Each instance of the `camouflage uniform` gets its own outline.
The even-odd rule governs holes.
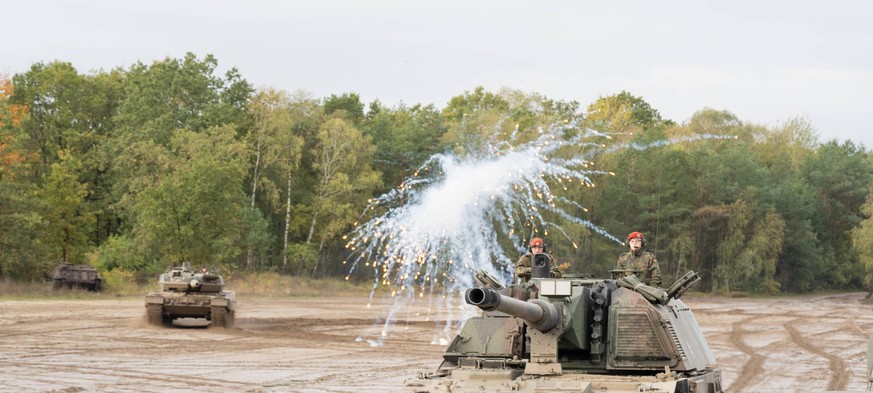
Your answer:
[[[522,277],[522,283],[526,283],[530,278],[532,269],[531,267],[532,253],[524,253],[515,264],[515,277]],[[550,259],[550,276],[553,278],[561,278],[562,274],[558,268],[556,261],[551,255],[543,253],[545,255]]]
[[[660,286],[662,282],[661,275],[658,263],[655,257],[652,253],[645,251],[640,251],[638,255],[635,255],[631,252],[621,254],[617,262],[616,270],[631,270],[638,271],[638,277],[645,285]]]

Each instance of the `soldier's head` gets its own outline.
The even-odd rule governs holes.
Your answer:
[[[632,252],[636,252],[646,246],[646,241],[642,233],[638,232],[633,232],[628,235],[627,243]]]
[[[541,253],[543,253],[545,249],[545,245],[543,239],[542,239],[538,237],[533,237],[535,238],[532,238],[529,245],[530,245],[530,249],[531,253],[535,255]]]

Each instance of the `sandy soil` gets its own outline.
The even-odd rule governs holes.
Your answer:
[[[143,300],[49,300],[0,302],[0,391],[55,392],[128,391],[145,392],[235,391],[244,392],[397,392],[405,379],[435,369],[446,346],[431,344],[435,333],[434,316],[423,307],[403,311],[383,346],[372,346],[360,338],[378,337],[389,309],[385,304],[367,308],[367,298],[328,298],[240,299],[236,326],[231,329],[174,326],[155,327],[145,324]],[[866,345],[873,322],[873,306],[861,303],[862,293],[836,295],[782,298],[761,300],[684,297],[685,303],[692,307],[723,372],[723,382],[729,392],[828,391],[866,389]]]

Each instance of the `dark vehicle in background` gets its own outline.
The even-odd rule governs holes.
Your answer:
[[[68,263],[59,263],[51,268],[45,275],[47,281],[51,282],[54,289],[68,288],[70,289],[79,288],[91,291],[102,291],[102,279],[98,271],[94,267],[87,265],[76,265]]]

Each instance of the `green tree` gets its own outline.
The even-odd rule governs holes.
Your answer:
[[[587,119],[594,128],[608,132],[631,133],[637,133],[648,129],[662,126],[664,122],[659,112],[640,97],[636,97],[625,91],[618,94],[599,98],[588,107]]]
[[[167,149],[177,132],[204,132],[211,127],[226,125],[233,127],[237,133],[246,122],[244,109],[252,91],[249,83],[241,78],[235,68],[228,71],[224,78],[214,75],[219,64],[213,56],[207,55],[201,60],[189,52],[183,59],[165,59],[149,65],[136,63],[126,72],[122,86],[123,94],[118,105],[117,115],[113,118],[116,128],[112,139],[107,144],[107,154],[113,158],[113,165],[108,168],[112,190],[110,206],[114,214],[123,218],[132,216],[126,212],[142,190],[155,184],[168,169],[170,159],[163,162],[149,159],[161,157],[159,153],[151,155],[148,149],[153,149],[157,152]],[[121,231],[130,231],[130,225],[126,225]],[[130,224],[119,219],[119,225]]]
[[[310,183],[315,176],[306,176],[303,171],[299,171],[303,157],[303,147],[306,139],[315,141],[317,132],[324,119],[323,111],[316,100],[307,93],[298,91],[291,100],[290,114],[292,123],[291,132],[283,141],[284,145],[281,162],[281,177],[285,182],[285,195],[284,214],[282,218],[282,269],[286,271],[296,271],[298,275],[303,270],[309,271],[300,266],[315,267],[315,262],[309,263],[313,254],[318,255],[308,243],[302,243],[307,223],[305,219],[305,212],[312,211],[302,203],[295,204],[294,201],[311,200],[315,186]],[[297,237],[300,242],[292,245],[292,231],[300,233]],[[313,150],[315,145],[313,141],[308,151]],[[307,261],[303,265],[301,261]]]
[[[486,151],[488,145],[501,140],[508,140],[516,128],[514,122],[508,121],[509,103],[498,95],[486,91],[481,86],[475,88],[473,92],[466,92],[462,95],[453,97],[446,108],[442,112],[447,129],[441,139],[441,143],[452,148],[456,154],[462,155],[475,154],[481,154]]]
[[[802,292],[817,288],[817,270],[821,262],[816,235],[813,231],[812,222],[815,212],[815,194],[813,188],[801,174],[800,167],[815,150],[818,144],[816,135],[811,125],[803,118],[795,118],[776,128],[761,133],[753,147],[755,153],[767,169],[766,185],[759,188],[762,203],[775,208],[785,224],[785,233],[782,250],[778,258],[775,276],[781,289],[792,292]]]
[[[26,117],[28,110],[28,106],[19,104],[18,105],[8,102],[14,93],[14,86],[11,79],[4,74],[0,74],[0,180],[7,178],[13,174],[13,172],[25,159],[26,152],[23,152],[15,145],[20,133],[19,130],[22,120]]]
[[[251,172],[251,178],[250,209],[255,210],[259,189],[264,191],[268,211],[276,210],[280,207],[279,194],[282,186],[274,182],[275,177],[265,176],[264,173],[271,170],[285,172],[282,168],[286,166],[289,159],[298,160],[303,139],[293,134],[290,100],[287,93],[273,89],[264,89],[254,96],[249,107],[250,120],[251,127],[246,138],[252,152],[253,161]],[[246,260],[246,268],[250,271],[255,271],[255,251],[252,247],[248,249]]]
[[[402,104],[395,109],[382,108],[378,102],[374,102],[370,107],[368,118],[361,129],[365,134],[371,137],[374,142],[376,149],[373,159],[374,168],[383,173],[386,188],[396,187],[402,183],[408,175],[422,164],[432,155],[442,150],[438,140],[445,130],[440,114],[432,105],[424,106],[416,105],[409,108]],[[381,192],[388,191],[384,187]]]
[[[364,105],[360,100],[359,94],[354,93],[343,93],[341,96],[333,95],[324,100],[323,108],[325,115],[344,118],[349,121],[355,126],[360,125],[364,118]]]
[[[121,92],[122,74],[117,71],[82,76],[68,63],[54,62],[49,64],[36,63],[27,72],[14,76],[15,93],[9,98],[13,108],[26,108],[27,115],[19,117],[10,134],[17,152],[22,156],[35,157],[31,181],[38,183],[43,176],[50,171],[52,165],[62,160],[61,153],[76,157],[77,165],[75,175],[80,183],[87,184],[87,194],[81,209],[84,214],[93,214],[96,222],[88,236],[91,243],[98,244],[115,230],[116,217],[109,213],[110,191],[107,173],[112,161],[112,155],[105,149],[114,128],[113,118]]]
[[[868,185],[868,193],[866,201],[861,207],[861,212],[865,217],[856,228],[852,230],[851,235],[853,246],[857,253],[860,261],[864,267],[864,284],[868,291],[873,294],[873,184]]]
[[[453,97],[442,113],[446,130],[441,139],[442,144],[453,149],[455,154],[464,155],[472,154],[481,155],[491,155],[492,145],[505,143],[516,145],[528,142],[540,136],[541,130],[564,125],[581,119],[581,115],[578,111],[578,103],[551,100],[539,94],[522,92],[517,90],[503,89],[497,94],[485,91],[483,87],[476,87],[473,92],[466,92],[462,95]]]
[[[762,214],[757,211],[757,206],[744,199],[725,207],[725,214],[719,229],[720,239],[715,251],[717,265],[713,273],[714,289],[730,292],[737,289],[741,290],[773,293],[778,291],[779,285],[774,278],[777,259],[782,249],[784,230],[784,223],[776,212],[771,210]]]
[[[518,132],[529,134],[521,137],[525,141],[539,136],[539,128],[546,128],[565,124],[582,118],[579,108],[579,103],[575,101],[555,101],[537,93],[527,93],[517,90],[504,88],[500,90],[499,96],[507,102],[509,107],[508,114],[514,122]]]
[[[851,231],[860,225],[863,218],[860,208],[867,198],[868,186],[873,178],[873,172],[865,150],[860,148],[850,141],[839,144],[835,141],[830,141],[820,146],[801,166],[804,178],[815,190],[815,214],[812,221],[813,227],[819,241],[819,251],[822,256],[822,262],[815,273],[821,288],[833,288],[860,287],[863,281],[863,268],[851,242]]]
[[[778,259],[775,276],[780,285],[781,289],[792,292],[804,292],[817,287],[816,281],[818,268],[822,261],[817,248],[818,242],[813,228],[812,221],[815,214],[815,195],[814,191],[798,171],[783,171],[775,170],[770,173],[769,187],[762,188],[762,199],[767,204],[774,207],[785,223],[785,232],[782,251]],[[790,162],[787,158],[781,162]]]
[[[215,75],[219,62],[210,54],[201,60],[191,53],[187,53],[183,59],[166,59],[147,65],[137,62],[127,72],[124,84],[124,96],[119,106],[116,120],[121,131],[132,140],[152,140],[161,145],[167,145],[177,129],[184,129],[200,132],[214,126],[229,124],[241,126],[245,118],[245,108],[253,91],[251,85],[241,77],[236,69],[229,70],[223,78]]]
[[[796,170],[810,153],[814,151],[818,144],[818,138],[817,133],[811,123],[806,118],[794,118],[789,120],[776,129],[766,133],[755,146],[764,164],[776,170],[783,171],[787,169]]]
[[[92,228],[94,224],[94,215],[83,211],[87,189],[87,185],[78,182],[79,162],[71,156],[60,153],[60,162],[52,164],[51,169],[38,193],[43,218],[46,222],[46,229],[43,241],[47,243],[53,251],[53,257],[62,262],[83,262],[85,253],[90,249],[88,234],[92,232]]]
[[[112,117],[119,92],[117,74],[99,74],[92,76],[81,76],[70,63],[54,62],[49,64],[35,63],[27,73],[14,75],[13,80],[15,87],[14,93],[9,99],[10,104],[28,107],[28,114],[20,124],[21,135],[18,139],[22,145],[39,154],[43,166],[42,171],[47,172],[50,165],[62,159],[57,155],[62,151],[81,157],[86,157],[98,148],[112,126]]]
[[[280,163],[289,147],[284,142],[289,138],[294,142],[299,155],[299,148],[300,138],[293,135],[292,129],[291,104],[287,93],[270,88],[259,91],[252,99],[249,109],[251,128],[246,136],[246,141],[250,144],[253,160],[251,172],[250,201],[251,208],[255,207],[259,191],[264,190],[268,195],[267,200],[274,207],[279,206],[277,187],[275,183],[268,177],[263,174]]]
[[[313,168],[316,172],[317,181],[315,198],[306,243],[311,243],[316,237],[316,227],[318,230],[319,252],[323,249],[326,241],[346,231],[364,205],[367,197],[381,182],[379,173],[371,169],[371,159],[374,149],[369,137],[364,136],[359,130],[341,118],[333,118],[324,123],[319,129],[314,154]]]
[[[16,141],[22,135],[19,128],[23,119],[27,113],[27,105],[11,104],[8,100],[13,96],[14,86],[11,79],[3,73],[0,77],[0,224],[0,278],[32,279],[41,274],[41,264],[47,264],[48,247],[41,246],[39,234],[44,226],[38,208],[39,201],[36,195],[36,185],[32,182],[27,181],[29,163],[27,152],[22,152]]]
[[[695,211],[692,224],[695,254],[692,258],[692,266],[706,277],[714,280],[703,284],[715,284],[715,268],[722,262],[717,252],[719,244],[724,238],[723,230],[733,210],[726,207],[734,204],[741,198],[745,199],[757,206],[759,198],[759,189],[763,186],[766,173],[765,168],[759,163],[747,144],[733,141],[695,144],[692,149],[689,169],[695,181],[689,191],[693,197],[693,207]]]
[[[731,213],[727,206],[733,206],[743,194],[756,208],[752,218],[758,219],[766,207],[759,204],[759,190],[765,186],[766,172],[745,139],[719,139],[678,142],[671,138],[706,134],[725,135],[749,134],[759,129],[735,120],[730,113],[705,110],[696,114],[689,123],[680,126],[652,125],[644,131],[624,138],[631,148],[617,150],[598,157],[597,167],[616,174],[600,178],[596,187],[587,192],[590,209],[586,214],[612,233],[623,235],[635,230],[645,232],[649,248],[657,255],[666,281],[672,273],[678,275],[689,269],[697,270],[704,279],[703,288],[711,288],[715,268],[724,263],[716,251],[725,238],[724,231]],[[623,249],[610,243],[607,247],[589,245],[590,259],[605,262],[602,270],[614,267],[615,255]],[[748,237],[749,230],[741,232]]]
[[[248,167],[248,158],[244,144],[235,140],[235,130],[226,126],[213,128],[200,133],[181,131],[170,141],[170,146],[166,149],[151,145],[142,150],[153,154],[139,156],[148,164],[142,166],[146,174],[140,176],[140,184],[150,184],[140,190],[132,206],[134,233],[145,254],[177,264],[186,260],[196,264],[212,264],[237,267],[238,258],[250,247],[263,247],[266,242],[266,225],[259,213],[250,209],[242,182]],[[154,177],[147,175],[155,166],[164,168],[161,174]]]
[[[95,250],[94,257],[97,269],[103,272],[119,272],[118,276],[123,277],[130,275],[133,281],[137,282],[141,282],[152,279],[167,267],[157,263],[150,263],[148,256],[144,255],[141,248],[134,239],[126,235],[118,235],[116,236],[111,236]]]
[[[57,257],[52,252],[51,245],[45,242],[42,235],[45,231],[45,222],[40,214],[41,202],[38,197],[39,193],[34,184],[25,182],[15,181],[14,177],[8,174],[0,178],[0,236],[0,277],[18,279],[34,279],[40,277],[53,262],[50,258]]]
[[[686,124],[679,126],[669,128],[668,133],[669,137],[699,135],[730,135],[749,134],[742,131],[746,126],[736,115],[728,111],[720,111],[709,108],[705,108],[696,112]],[[745,137],[742,141],[749,142],[755,142]]]

